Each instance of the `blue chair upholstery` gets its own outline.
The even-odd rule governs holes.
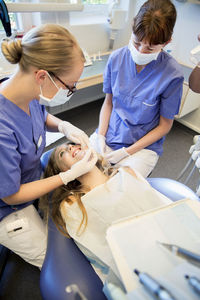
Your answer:
[[[65,299],[70,300],[81,299],[73,294],[68,294],[64,291],[67,285],[76,284],[88,300],[102,300],[106,299],[102,291],[103,286],[99,278],[94,271],[88,261],[76,245],[72,239],[68,239],[58,231],[51,219],[49,220],[47,252],[44,263],[41,271],[40,284],[41,293],[44,300],[63,300]],[[186,197],[197,200],[199,199],[194,192],[182,183],[166,178],[147,178],[148,181],[154,188],[168,197],[172,200],[176,201]],[[44,170],[52,150],[48,150],[41,158],[41,163]]]
[[[51,219],[49,219],[47,252],[43,266],[41,270],[40,281],[40,288],[43,300],[71,300],[82,299],[72,293],[66,293],[65,288],[70,285],[76,284],[83,295],[89,300],[102,300],[106,299],[102,291],[103,286],[101,281],[91,266],[89,262],[76,245],[73,240],[66,237],[59,232]]]
[[[193,200],[199,200],[198,196],[188,187],[182,183],[179,182],[171,179],[165,178],[147,178],[148,182],[152,185],[151,186],[169,198],[173,201],[181,200],[181,199],[185,198],[189,198]]]
[[[43,154],[40,160],[43,172],[45,170],[45,166],[46,167],[50,156],[54,149],[51,149],[47,151],[43,153]]]

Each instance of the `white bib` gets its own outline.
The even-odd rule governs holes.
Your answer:
[[[121,167],[118,173],[111,178],[105,183],[95,188],[82,197],[82,201],[86,209],[88,217],[88,223],[86,229],[81,235],[77,235],[77,230],[82,219],[82,214],[76,202],[71,205],[65,203],[62,207],[61,212],[66,224],[67,231],[74,240],[88,249],[113,270],[118,277],[119,275],[113,260],[112,255],[106,240],[106,232],[109,226],[114,222],[118,221],[119,219],[128,217],[171,203],[171,200],[154,190],[149,184],[141,175],[137,174],[138,178],[135,178]],[[127,237],[128,240],[131,237]]]

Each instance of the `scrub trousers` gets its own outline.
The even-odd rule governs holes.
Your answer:
[[[30,205],[22,209],[12,213],[3,219],[0,223],[0,244],[8,248],[24,259],[27,262],[41,269],[45,256],[47,243],[47,229],[34,206]]]
[[[118,168],[127,166],[131,168],[132,169],[138,171],[145,179],[151,173],[157,163],[157,162],[159,158],[158,154],[154,151],[146,149],[143,149],[123,159],[114,166]],[[95,131],[90,137],[90,144],[95,150],[95,151],[99,153],[98,139],[98,135]],[[108,146],[106,146],[106,153],[109,153],[114,150]]]

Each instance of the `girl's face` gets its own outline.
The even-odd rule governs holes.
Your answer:
[[[66,143],[59,146],[57,147],[55,153],[55,159],[56,163],[61,171],[65,171],[69,170],[72,166],[73,165],[84,157],[86,151],[81,149],[81,145],[77,144],[72,144],[74,143],[68,144],[70,143]]]

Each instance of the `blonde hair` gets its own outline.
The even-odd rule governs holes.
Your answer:
[[[88,219],[86,210],[82,202],[81,197],[90,191],[89,187],[82,185],[81,182],[76,179],[66,184],[68,185],[63,185],[59,187],[52,192],[48,194],[41,197],[39,204],[40,209],[43,211],[45,220],[47,220],[50,214],[56,226],[61,233],[68,237],[70,237],[67,231],[64,220],[63,220],[61,212],[61,206],[64,202],[72,204],[71,196],[76,201],[82,214],[82,219],[78,228],[77,233],[79,236],[83,232],[87,225],[87,221]],[[46,168],[43,177],[46,178],[60,173],[60,169],[55,159],[55,154],[56,148],[52,153],[50,157]],[[108,178],[116,174],[117,170],[109,166],[102,156],[100,155],[96,165],[102,172],[108,176]]]
[[[78,44],[76,40],[70,32],[65,28],[59,25],[53,24],[46,24],[31,29],[30,31],[26,33],[22,40],[8,40],[2,41],[1,45],[1,49],[4,56],[11,64],[19,64],[21,70],[25,72],[29,70],[29,66],[33,66],[39,69],[43,69],[56,74],[68,73],[73,69],[73,65],[75,61],[79,58],[83,61],[85,60],[83,53]]]

